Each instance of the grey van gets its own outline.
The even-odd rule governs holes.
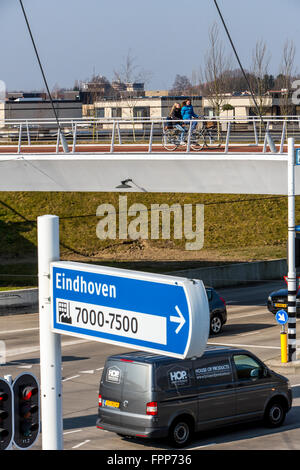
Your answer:
[[[98,417],[96,426],[123,436],[132,436],[148,438],[160,438],[169,437],[175,447],[185,447],[192,437],[193,432],[225,425],[261,419],[270,427],[276,427],[281,425],[292,405],[292,393],[288,379],[268,369],[263,362],[247,350],[217,346],[207,347],[202,357],[182,360],[138,351],[108,357],[100,380]]]

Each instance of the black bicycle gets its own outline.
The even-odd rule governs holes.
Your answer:
[[[190,149],[197,151],[201,150],[205,147],[210,148],[219,148],[224,142],[224,137],[219,124],[212,121],[206,121],[200,129],[197,128],[191,132],[190,139]],[[187,146],[188,134],[185,138],[184,143],[181,142],[181,131],[176,128],[165,128],[163,132],[162,141],[163,146],[167,151],[172,151],[176,150],[181,145]]]

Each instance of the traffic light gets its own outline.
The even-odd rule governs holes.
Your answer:
[[[16,447],[23,449],[31,447],[35,442],[39,434],[40,428],[40,410],[39,387],[37,380],[33,374],[29,373],[22,373],[17,377],[13,383],[14,405],[14,443]]]
[[[0,450],[4,450],[8,448],[11,444],[13,436],[13,394],[11,386],[4,378],[0,378]]]

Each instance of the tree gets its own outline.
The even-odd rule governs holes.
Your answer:
[[[264,41],[258,40],[256,44],[252,57],[252,88],[256,96],[256,100],[259,112],[261,116],[266,114],[267,110],[266,105],[266,93],[269,89],[269,81],[268,68],[270,60],[270,55],[267,50],[267,47]],[[255,113],[257,109],[254,107]]]
[[[296,50],[294,42],[291,40],[287,40],[284,45],[281,62],[280,69],[280,73],[278,77],[280,76],[279,84],[281,85],[281,92],[280,105],[281,115],[286,116],[292,113],[293,107],[290,98],[292,87],[293,76],[295,75],[295,70],[294,66],[295,54]]]
[[[191,81],[189,79],[186,75],[181,75],[177,74],[175,78],[174,82],[170,90],[173,93],[177,95],[185,95],[190,94],[192,87]]]
[[[206,81],[206,85],[205,87],[207,96],[216,115],[220,115],[221,108],[225,98],[226,90],[228,83],[228,71],[231,70],[230,59],[226,56],[223,44],[220,39],[218,25],[214,23],[209,32],[209,48],[205,57],[204,76]]]
[[[133,134],[134,142],[136,139],[135,132],[134,113],[134,109],[136,105],[137,101],[139,97],[136,92],[134,86],[130,86],[136,83],[143,83],[143,85],[148,81],[151,75],[149,71],[146,71],[137,65],[137,60],[132,54],[131,50],[129,49],[123,64],[122,63],[119,70],[114,70],[114,74],[115,80],[121,84],[126,84],[125,90],[122,93],[123,97],[126,99],[129,110],[130,116],[132,118],[133,130]]]

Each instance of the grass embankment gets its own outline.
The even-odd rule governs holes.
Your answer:
[[[160,272],[165,272],[199,266],[232,262],[281,258],[286,256],[287,224],[287,197],[277,197],[245,195],[122,193],[127,196],[128,208],[134,203],[141,203],[146,206],[150,228],[150,212],[151,204],[192,204],[204,204],[204,247],[197,251],[185,251],[186,239],[177,240],[173,238],[173,221],[171,216],[171,240],[143,240],[100,240],[96,234],[96,228],[100,218],[96,216],[97,207],[103,203],[112,204],[116,212],[116,219],[118,223],[119,193],[75,193],[65,192],[53,193],[31,192],[2,192],[0,198],[0,286],[37,286],[37,237],[36,220],[39,215],[54,214],[60,216],[61,258],[75,261],[101,263],[122,267]],[[300,199],[296,198],[296,215],[300,219]],[[138,212],[135,217],[128,217],[128,223],[137,218]]]

